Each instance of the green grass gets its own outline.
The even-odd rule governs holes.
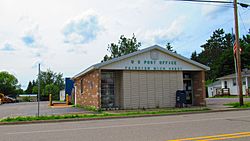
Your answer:
[[[159,109],[141,110],[131,110],[127,111],[109,112],[103,112],[95,114],[76,114],[58,115],[40,116],[41,117],[33,116],[27,116],[11,117],[0,119],[0,122],[13,122],[28,121],[47,120],[69,119],[79,118],[84,119],[95,118],[120,117],[124,117],[146,115],[152,115],[169,114],[185,112],[194,112],[210,110],[208,108],[204,107],[200,107],[198,108],[183,108]]]
[[[53,100],[53,102],[65,102],[67,101],[61,100]]]
[[[244,105],[242,106],[240,106],[239,102],[235,102],[233,103],[223,104],[226,106],[230,106],[234,108],[250,108],[250,102],[244,102]]]
[[[214,96],[210,98],[238,98],[240,96],[235,95],[231,95],[227,96],[229,95],[222,96],[216,95],[218,96]],[[250,98],[250,96],[242,96],[245,98]]]
[[[95,108],[97,107],[91,106],[82,106],[78,104],[73,106],[74,107],[75,107],[89,111],[91,111],[100,113],[103,111],[100,109]]]

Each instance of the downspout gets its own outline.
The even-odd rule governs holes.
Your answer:
[[[75,99],[74,97],[75,103],[76,106],[77,104],[77,102],[76,98],[77,98],[76,94],[77,90],[76,91],[77,87],[75,85],[74,88],[74,95]]]

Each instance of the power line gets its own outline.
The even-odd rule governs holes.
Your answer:
[[[187,0],[165,0],[168,1],[173,1],[177,2],[175,1],[179,2],[177,1],[182,2],[180,1],[188,2],[192,2],[193,4],[206,5],[216,6],[220,7],[224,7],[233,8],[233,5],[228,5],[232,3],[223,3],[219,4],[204,2],[193,1]]]
[[[233,8],[233,6],[227,5],[223,5],[213,4],[205,3],[207,4],[203,3],[193,3],[193,4],[206,5],[213,6],[222,7]]]
[[[229,4],[234,4],[233,3],[233,1],[216,1],[200,0],[167,0],[170,1],[178,1],[193,2],[198,2],[196,3],[197,5],[200,1],[200,4],[204,2],[206,3],[208,3],[204,5],[211,5],[213,4],[209,4],[210,3],[212,2],[213,3]],[[207,32],[206,34],[202,34],[202,36],[198,36],[193,38],[194,39],[192,39],[188,41],[192,41],[203,38],[203,37],[209,33],[211,33],[211,31]],[[222,24],[218,25],[216,25],[217,27],[220,26],[218,27],[224,26],[228,24],[230,24],[228,23],[234,19],[229,19],[229,20]],[[232,6],[232,7],[228,6],[230,5],[226,6],[224,4],[224,7],[228,7],[232,8],[233,8],[233,5]],[[223,6],[221,5],[213,5],[214,6]],[[246,11],[242,13],[243,14],[247,13],[246,12]],[[185,44],[182,44],[178,46],[182,46]],[[246,4],[243,5],[246,5],[250,6],[250,5]],[[243,4],[241,3],[237,2],[239,3],[237,4]]]
[[[220,3],[227,4],[231,4],[234,2],[224,1],[216,1],[210,0],[212,1],[208,0],[173,0],[176,1],[180,1],[193,2],[199,2],[212,3]]]
[[[235,2],[227,1],[222,1],[208,0],[168,0],[171,1],[179,1],[190,2],[205,3],[215,3],[228,4],[232,4]],[[243,3],[239,2],[236,3],[239,4],[241,7],[246,8],[250,7],[250,4]]]
[[[242,23],[244,28],[246,32],[248,32],[243,21],[240,11],[238,12],[240,17],[241,23]]]

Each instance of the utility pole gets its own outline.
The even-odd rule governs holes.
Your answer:
[[[40,62],[38,65],[38,93],[37,97],[38,107],[38,111],[37,115],[39,118],[40,110]]]
[[[234,11],[235,27],[235,44],[237,49],[236,50],[236,56],[237,72],[237,76],[238,74],[237,80],[238,84],[239,100],[240,106],[244,105],[243,99],[242,88],[242,84],[241,69],[241,58],[240,53],[239,38],[238,22],[238,13],[237,4],[237,0],[234,0]]]
[[[242,106],[244,105],[242,89],[242,85],[241,68],[241,58],[240,54],[239,37],[238,20],[238,11],[237,7],[238,3],[241,7],[246,8],[248,8],[250,6],[249,4],[237,2],[237,0],[234,0],[234,2],[226,1],[208,0],[169,0],[172,1],[181,1],[190,2],[207,3],[217,3],[232,4],[233,2],[234,7],[234,11],[235,29],[235,44],[237,49],[236,50],[236,59],[237,71],[236,69],[238,86],[239,100],[240,106]]]

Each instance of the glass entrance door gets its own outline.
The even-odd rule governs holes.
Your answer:
[[[187,91],[186,92],[186,104],[192,104],[192,96],[193,98],[192,93],[193,95],[192,88],[192,82],[191,75],[189,74],[184,74],[183,77],[183,90]]]
[[[101,75],[101,107],[104,108],[114,108],[115,104],[115,100],[114,87],[114,73],[112,72],[102,72]]]

